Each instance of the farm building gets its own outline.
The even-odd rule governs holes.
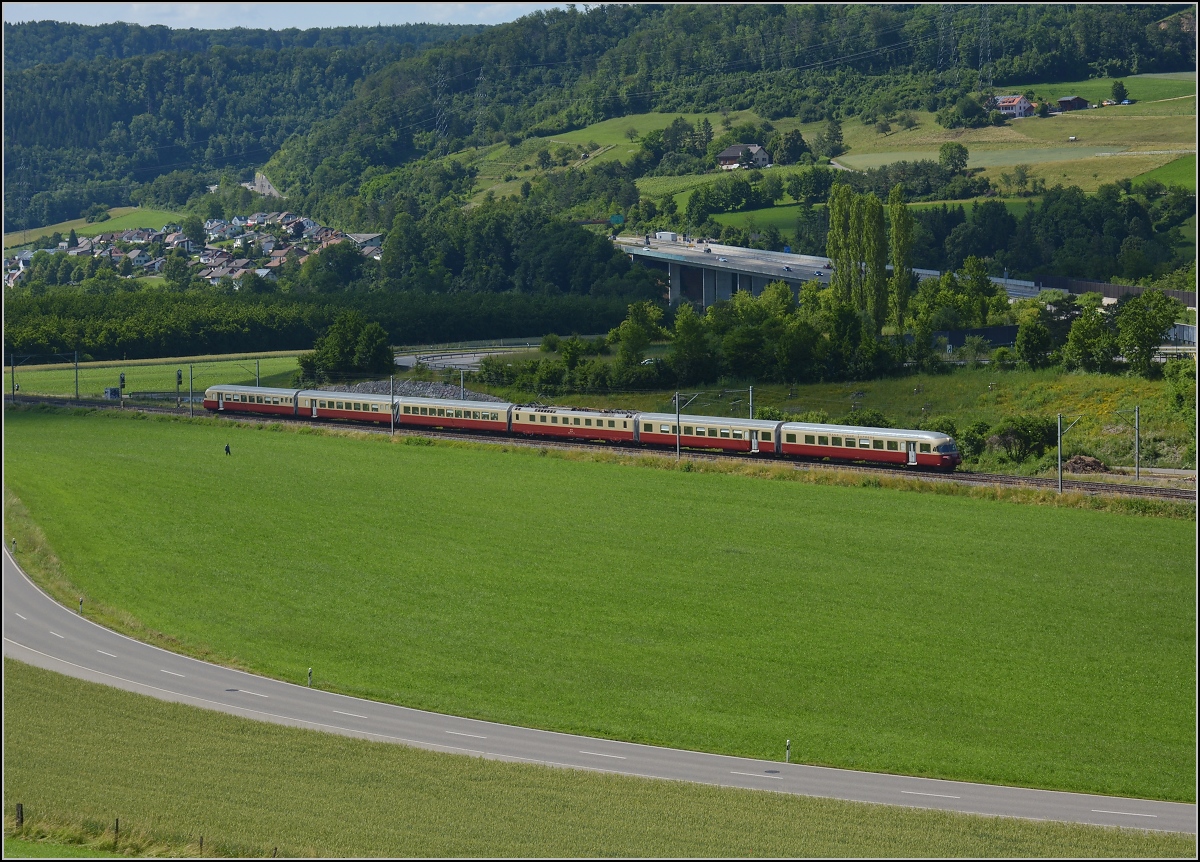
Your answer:
[[[721,152],[717,157],[718,164],[722,170],[735,170],[741,165],[743,152],[748,152],[751,166],[760,168],[769,165],[769,157],[766,151],[759,144],[734,144]]]
[[[1087,100],[1078,96],[1068,96],[1057,99],[1057,104],[1060,110],[1065,111],[1088,109],[1089,105]]]

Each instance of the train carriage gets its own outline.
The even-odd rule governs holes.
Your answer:
[[[239,412],[274,415],[294,415],[299,390],[226,385],[210,387],[204,391],[203,408],[217,412]]]
[[[679,417],[679,443],[681,447],[695,449],[714,449],[736,452],[778,454],[779,425],[777,421],[698,416],[685,414]],[[644,444],[675,447],[676,443],[676,415],[661,413],[638,413],[637,417],[638,441]]]
[[[594,440],[612,442],[633,442],[635,438],[635,414],[631,411],[591,410],[570,407],[531,405],[513,405],[511,431],[516,434],[578,440]]]
[[[389,408],[389,396],[375,394],[318,390],[298,391],[297,417],[363,422],[390,425],[392,418]]]
[[[512,405],[508,403],[397,396],[397,425],[433,428],[446,428],[490,432],[507,432],[509,423],[509,411]]]
[[[781,454],[801,457],[864,461],[901,466],[952,469],[962,462],[953,438],[939,432],[905,429],[891,429],[790,422],[781,426]]]

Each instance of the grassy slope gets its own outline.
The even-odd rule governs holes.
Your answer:
[[[1159,168],[1141,175],[1137,178],[1139,182],[1153,180],[1168,185],[1177,185],[1196,191],[1196,175],[1197,165],[1196,154],[1182,156]]]
[[[1193,798],[1194,778],[1194,524],[855,489],[817,487],[543,459],[528,451],[503,454],[186,424],[25,413],[7,417],[6,481],[27,505],[90,605],[125,609],[148,626],[273,676],[296,679],[312,665],[318,682],[365,696],[483,718],[684,747],[774,757],[787,737],[802,762],[1167,798]]]
[[[1005,371],[963,368],[949,374],[933,376],[923,374],[861,382],[819,383],[792,386],[769,384],[755,386],[755,405],[773,406],[792,413],[823,409],[833,418],[848,412],[855,401],[863,408],[879,410],[904,427],[913,427],[929,416],[950,416],[960,428],[979,420],[994,425],[1007,415],[1019,413],[1083,417],[1063,443],[1066,455],[1079,451],[1094,454],[1111,465],[1133,465],[1132,409],[1141,404],[1143,466],[1152,445],[1160,450],[1159,466],[1180,466],[1180,454],[1195,437],[1192,426],[1167,409],[1164,382],[1097,374],[1064,374],[1054,371]],[[671,412],[673,391],[642,393],[623,393],[605,396],[577,395],[542,399],[551,402]],[[713,386],[689,408],[689,413],[746,416],[745,391],[718,398],[719,386]],[[528,401],[530,395],[495,389],[495,394]],[[734,409],[730,403],[736,397],[744,400]],[[735,382],[728,385],[743,390],[746,385]]]
[[[89,223],[82,218],[28,230],[27,234],[30,240],[44,235],[48,236],[57,231],[66,236],[71,229],[75,229],[77,236],[94,236],[98,234],[137,228],[147,228],[160,229],[167,223],[177,223],[183,218],[183,214],[178,212],[132,207],[121,207],[108,210],[112,217],[106,221]],[[19,231],[4,235],[3,243],[6,250],[21,243],[23,232]]]
[[[188,391],[188,364],[192,365],[192,385],[197,394],[213,384],[255,385],[255,357],[244,358],[206,357],[187,357],[149,362],[103,362],[81,363],[79,373],[79,388],[81,397],[100,397],[105,387],[117,386],[121,372],[126,374],[126,393],[152,391],[175,391],[176,369],[183,370],[183,395]],[[17,380],[24,394],[73,396],[75,391],[75,372],[73,366],[42,366],[35,369],[17,367]],[[290,386],[298,368],[295,354],[282,356],[268,355],[259,360],[259,380],[263,386]],[[10,393],[12,384],[11,367],[5,366],[4,391]]]
[[[968,816],[640,779],[448,755],[265,724],[152,699],[61,676],[5,660],[5,809],[23,799],[29,818],[89,819],[106,824],[119,811],[123,831],[151,830],[177,852],[196,856],[198,835],[206,835],[205,854],[288,855],[378,856],[1025,856],[1187,856],[1195,853],[1194,836]],[[91,846],[103,851],[105,838],[97,835]]]

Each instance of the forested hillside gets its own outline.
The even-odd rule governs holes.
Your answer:
[[[1176,5],[989,6],[985,28],[979,6],[932,6],[712,5],[601,7],[590,12],[551,10],[425,52],[373,75],[335,117],[285,143],[266,168],[271,179],[315,213],[376,213],[369,227],[386,227],[393,213],[379,177],[420,156],[562,132],[611,117],[652,110],[708,112],[748,108],[767,118],[790,116],[809,121],[833,114],[846,117],[919,104],[928,111],[953,104],[977,83],[981,66],[999,84],[1035,78],[1068,80],[1093,75],[1195,69],[1194,35],[1180,19],[1159,23],[1184,7]],[[344,207],[344,200],[359,195],[361,206]]]
[[[264,162],[287,137],[307,130],[317,120],[332,116],[354,93],[355,84],[368,75],[433,43],[477,31],[477,27],[420,25],[300,31],[182,31],[121,25],[90,27],[42,22],[5,26],[5,220],[11,226],[31,227],[77,217],[93,203],[112,206],[138,202],[138,186],[176,168],[202,172],[218,168],[251,170]],[[66,56],[62,62],[29,66],[39,45],[50,59]]]
[[[204,52],[215,46],[278,50],[290,48],[354,48],[370,42],[404,44],[421,47],[485,30],[483,25],[404,24],[369,27],[347,27],[267,30],[236,27],[229,29],[174,29],[161,25],[144,26],[122,22],[97,25],[85,25],[46,20],[16,24],[4,22],[4,70],[6,75],[39,64],[56,64],[72,60],[121,59],[159,52]],[[280,18],[286,22],[286,12],[280,12]],[[214,18],[212,24],[225,23]]]

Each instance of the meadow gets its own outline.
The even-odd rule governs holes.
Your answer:
[[[199,836],[204,835],[204,855],[289,856],[616,856],[952,856],[1194,856],[1195,836],[953,814],[645,779],[457,756],[261,723],[150,698],[62,676],[6,659],[4,665],[5,811],[22,801],[27,815],[22,836],[71,837],[100,856],[113,849],[113,818],[121,817],[122,855],[199,855]]]
[[[117,414],[16,411],[6,418],[6,526],[24,554],[42,555],[99,616],[164,637],[175,648],[296,681],[312,666],[315,684],[338,691],[452,714],[684,748],[775,758],[786,737],[798,762],[1002,783],[1181,800],[1195,799],[1194,522],[1019,505],[876,488],[833,487],[542,457],[535,448],[432,446],[427,440],[282,432],[221,422],[136,419]]]
[[[1138,182],[1156,181],[1168,185],[1176,185],[1196,191],[1196,171],[1197,167],[1196,154],[1180,157],[1157,169],[1142,174],[1137,177]]]
[[[109,210],[110,219],[100,222],[88,222],[82,218],[22,231],[5,234],[3,240],[5,250],[19,246],[24,240],[24,235],[31,241],[41,236],[48,236],[55,232],[61,233],[65,238],[73,228],[78,236],[84,237],[136,228],[151,228],[159,231],[167,223],[178,223],[183,217],[183,213],[154,209],[145,209],[137,207],[118,207]]]
[[[201,395],[206,387],[216,384],[254,385],[256,381],[256,363],[261,386],[291,386],[299,367],[295,352],[279,353],[182,357],[159,360],[139,360],[123,362],[81,362],[79,366],[79,394],[81,398],[100,398],[106,387],[118,386],[121,372],[126,376],[126,395],[142,392],[175,392],[177,371],[183,371],[182,394],[186,397],[191,364],[193,390]],[[75,397],[75,366],[59,365],[17,366],[17,379],[21,394]],[[4,392],[12,392],[12,367],[6,365],[4,372]]]

